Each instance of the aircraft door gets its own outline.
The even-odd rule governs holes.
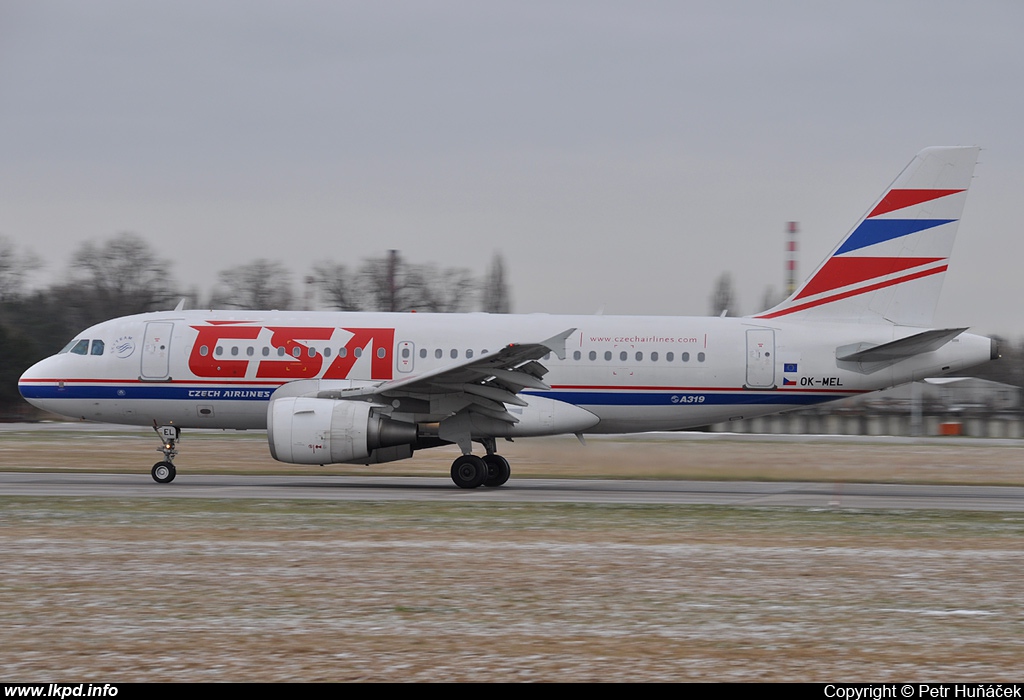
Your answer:
[[[145,332],[141,362],[141,373],[140,378],[152,380],[169,379],[169,369],[170,347],[174,326],[173,322],[152,321],[147,323]]]
[[[746,334],[746,347],[747,355],[745,388],[774,388],[775,384],[774,380],[775,366],[774,329],[747,329]]]
[[[411,372],[414,369],[415,347],[413,343],[409,341],[401,341],[398,345],[398,350],[396,359],[397,371],[405,373]]]

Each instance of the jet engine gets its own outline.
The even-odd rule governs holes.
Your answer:
[[[291,396],[273,399],[268,406],[267,424],[269,448],[273,457],[279,461],[296,464],[321,465],[331,463],[348,463],[365,464],[390,461],[411,456],[413,443],[417,441],[417,429],[415,424],[391,419],[378,413],[374,406],[365,402]]]

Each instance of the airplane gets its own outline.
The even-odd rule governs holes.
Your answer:
[[[497,452],[497,440],[568,434],[576,435],[672,431],[796,409],[961,370],[999,357],[995,340],[965,332],[967,327],[933,328],[932,319],[979,151],[978,147],[936,147],[923,149],[800,287],[776,307],[748,317],[592,316],[193,310],[176,309],[113,319],[84,330],[57,354],[32,365],[19,379],[20,394],[39,409],[82,420],[153,426],[160,437],[163,459],[151,468],[154,481],[172,482],[181,429],[266,429],[272,458],[291,465],[379,464],[411,457],[420,450],[454,443],[461,453],[449,470],[454,484],[465,489],[502,486],[512,474],[509,462]],[[483,455],[473,454],[474,442],[483,446]]]

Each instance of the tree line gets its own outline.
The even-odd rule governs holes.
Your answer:
[[[292,273],[280,260],[258,259],[222,270],[210,295],[205,298],[195,289],[184,289],[171,275],[170,262],[161,257],[142,237],[131,233],[123,233],[99,242],[86,242],[76,249],[61,279],[44,287],[30,289],[29,280],[42,266],[39,258],[0,235],[0,416],[23,404],[17,389],[18,376],[34,362],[56,352],[84,328],[115,317],[172,308],[183,297],[190,308],[281,309],[326,308],[348,311],[414,311],[444,313],[480,310],[505,314],[511,311],[510,289],[502,256],[496,253],[485,273],[478,276],[466,268],[409,262],[397,250],[366,259],[351,267],[328,260],[316,263],[302,279],[304,292],[295,296]]]

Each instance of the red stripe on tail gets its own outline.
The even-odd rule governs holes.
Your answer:
[[[879,215],[943,197],[960,192],[965,190],[912,189],[892,189],[887,193],[866,218],[870,218]]]
[[[808,297],[878,277],[882,277],[909,269],[943,260],[943,258],[901,258],[879,257],[846,257],[838,256],[830,258],[817,274],[808,282],[796,298]]]

